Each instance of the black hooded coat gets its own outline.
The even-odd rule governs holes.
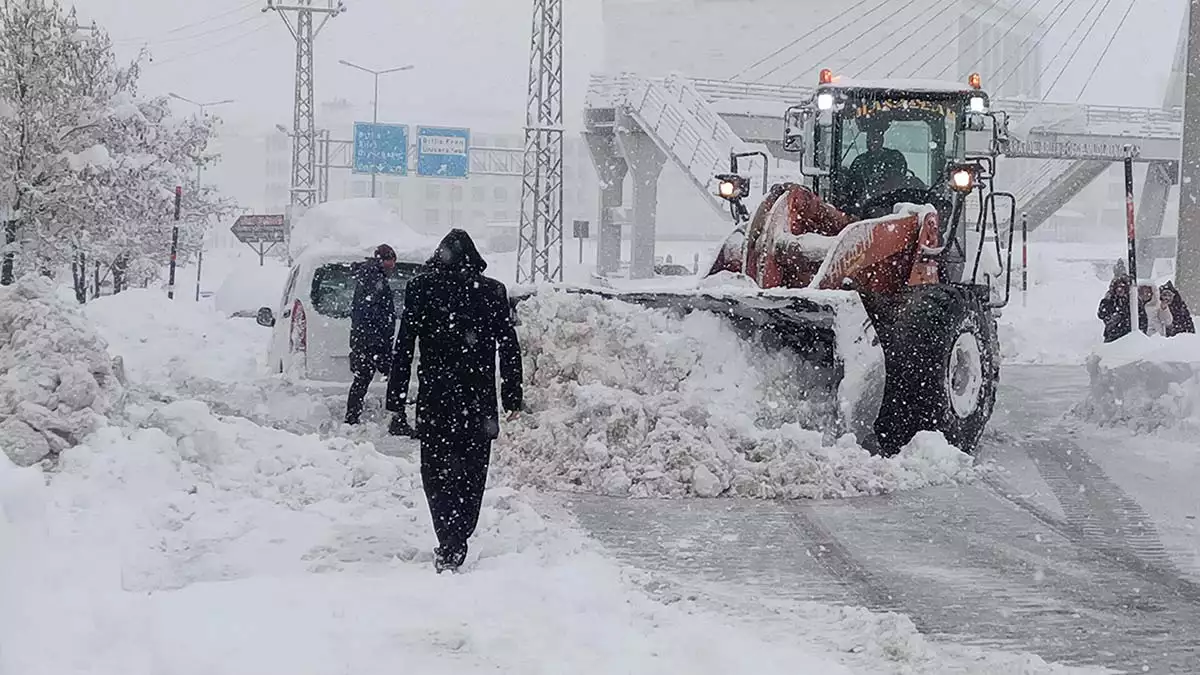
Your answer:
[[[369,259],[352,265],[352,273],[356,280],[351,309],[351,328],[349,348],[349,359],[352,372],[357,373],[366,370],[387,372],[396,328],[396,319],[393,293],[386,273],[379,260]]]
[[[1194,322],[1186,303],[1173,283],[1169,281],[1164,284],[1163,289],[1170,290],[1175,296],[1169,307],[1174,322],[1167,330],[1166,335],[1170,337],[1183,333],[1195,333]]]
[[[448,233],[427,265],[429,270],[413,278],[407,285],[387,395],[387,410],[401,413],[406,405],[415,346],[420,350],[416,415],[417,437],[495,439],[499,431],[496,383],[497,351],[500,357],[501,397],[505,410],[514,411],[522,407],[522,362],[507,292],[503,283],[482,274],[487,266],[467,232],[456,228]]]

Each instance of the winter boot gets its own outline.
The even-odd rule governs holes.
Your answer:
[[[457,572],[465,561],[466,555],[466,550],[449,552],[438,546],[434,552],[434,564],[436,572],[439,574],[445,571]]]

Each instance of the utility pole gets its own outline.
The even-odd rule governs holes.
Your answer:
[[[315,204],[317,200],[315,105],[314,101],[313,58],[315,39],[330,19],[346,11],[342,0],[293,0],[293,4],[277,4],[275,0],[267,0],[267,5],[262,12],[277,11],[296,43],[296,57],[293,132],[293,154],[290,203],[294,209],[302,210]],[[322,21],[314,27],[314,15],[322,15]]]
[[[200,118],[204,119],[206,108],[233,103],[233,99],[228,99],[210,102],[198,102],[170,91],[169,96],[197,107]],[[199,253],[198,251],[195,296],[195,301],[199,302],[201,290],[201,279],[203,260],[203,239]],[[195,193],[200,196],[203,165],[198,157],[197,159]]]
[[[339,60],[340,64],[371,74],[374,78],[374,87],[373,114],[372,121],[373,125],[378,125],[378,120],[379,78],[381,75],[414,69],[414,65],[408,65],[382,70],[374,70],[350,62],[345,60]],[[377,197],[377,172],[372,169],[371,178],[371,198]],[[372,135],[375,142],[374,134],[377,134],[377,126],[373,126]]]
[[[563,277],[563,86],[562,0],[534,0],[533,24],[531,42],[522,190],[522,208],[519,226],[517,284],[560,281]]]
[[[1175,274],[1177,287],[1184,298],[1193,304],[1200,300],[1200,0],[1190,0],[1188,22],[1189,38],[1187,42],[1186,73],[1184,88],[1184,113],[1179,191],[1180,195],[1177,236],[1176,267]]]

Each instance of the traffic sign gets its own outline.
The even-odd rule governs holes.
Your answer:
[[[284,215],[241,215],[230,230],[238,240],[246,244],[271,243],[283,243],[286,239],[286,221]]]
[[[469,171],[470,130],[465,128],[427,127],[420,125],[417,129],[418,150],[417,165],[417,175],[425,177],[450,178],[467,178]]]
[[[406,125],[365,123],[355,122],[354,129],[353,173],[368,174],[374,173],[405,176],[408,172],[408,145],[409,131]]]

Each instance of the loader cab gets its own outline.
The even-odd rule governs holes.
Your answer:
[[[821,71],[821,82],[809,102],[788,109],[785,130],[784,149],[801,154],[801,169],[822,199],[856,218],[870,218],[889,214],[898,202],[929,203],[937,207],[942,222],[948,225],[956,221],[954,204],[963,191],[953,185],[953,172],[969,160],[968,136],[987,130],[989,99],[978,87],[977,75],[964,85],[900,81],[880,83],[838,81],[827,71]]]

